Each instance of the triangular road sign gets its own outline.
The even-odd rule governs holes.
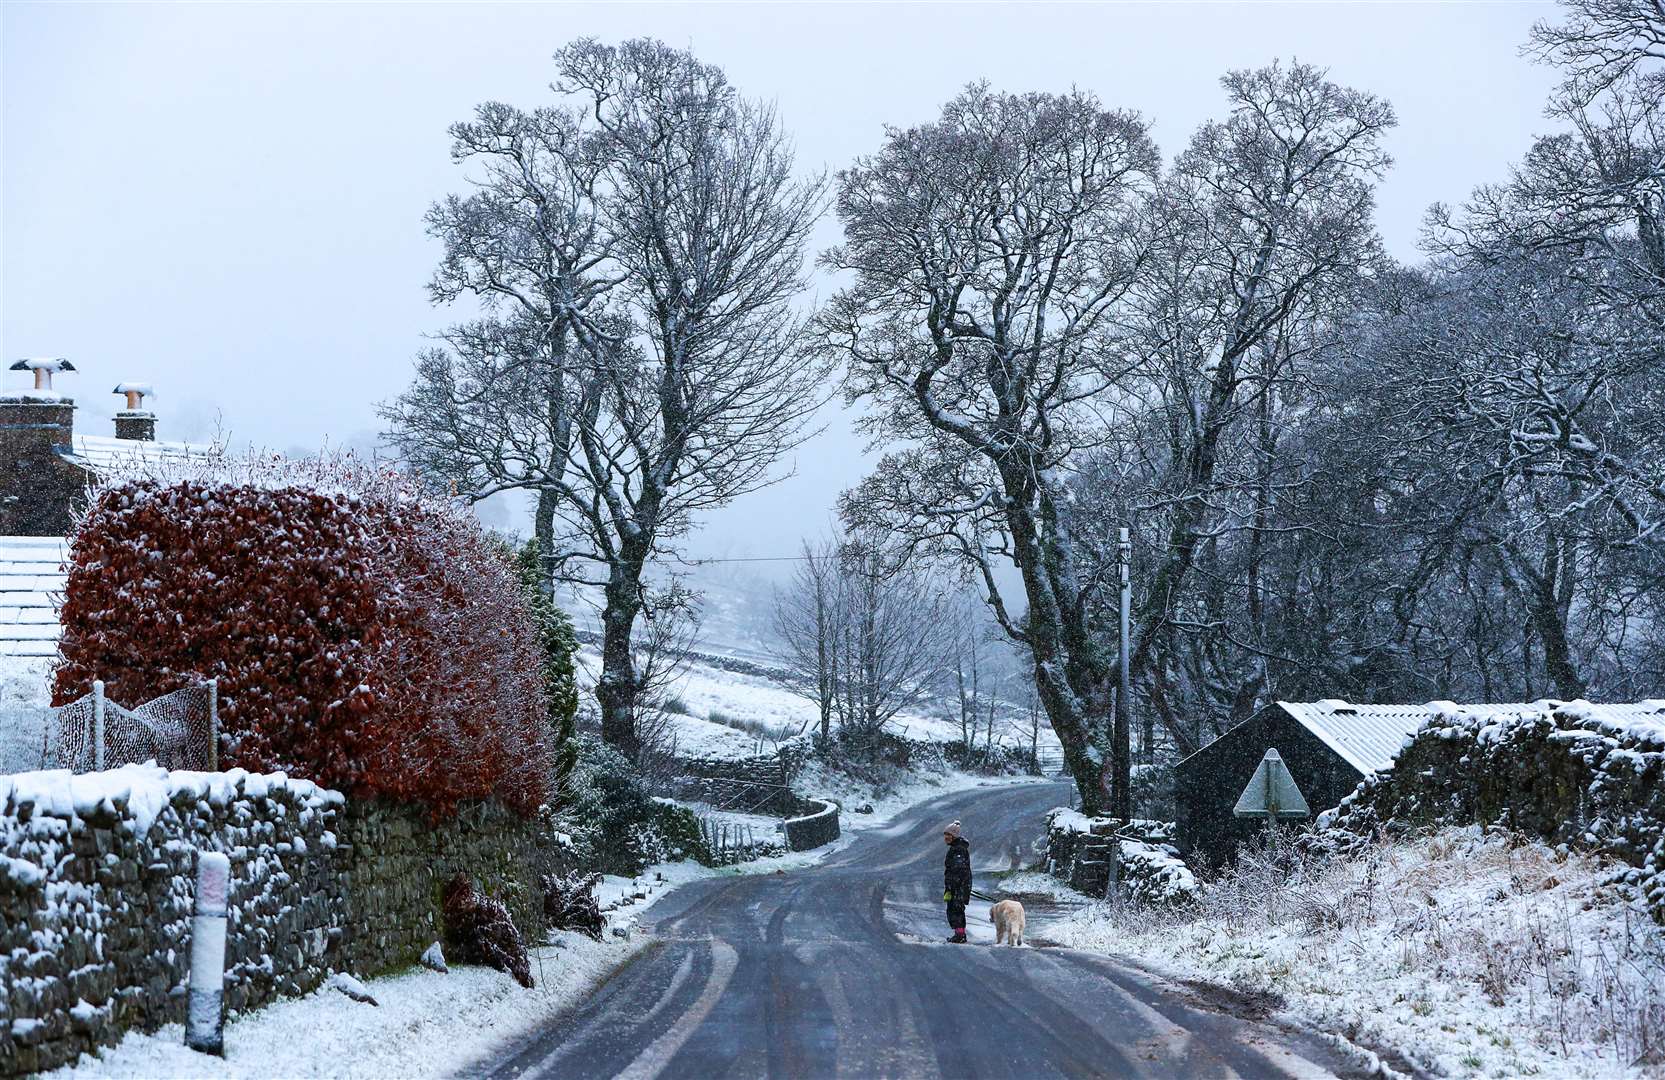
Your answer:
[[[1305,800],[1276,749],[1269,749],[1234,807],[1234,814],[1239,817],[1266,818],[1306,818],[1310,812]]]

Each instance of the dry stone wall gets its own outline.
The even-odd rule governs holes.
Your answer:
[[[676,794],[680,798],[744,812],[785,817],[806,812],[807,804],[789,787],[793,771],[779,755],[760,755],[741,759],[679,758],[677,764],[682,776],[677,785]]]
[[[538,849],[533,826],[493,807],[473,807],[446,823],[433,825],[409,810],[350,804],[337,793],[277,774],[165,772],[152,766],[131,767],[74,777],[63,771],[0,777],[0,1023],[0,1076],[20,1075],[65,1064],[132,1029],[149,1030],[184,1018],[190,949],[193,874],[198,850],[222,851],[231,858],[233,887],[227,925],[226,996],[228,1010],[240,1011],[313,990],[334,970],[367,975],[410,964],[439,935],[439,890],[452,873],[468,873],[508,904],[524,934],[537,934],[541,917],[534,884]]]
[[[840,836],[839,808],[837,803],[824,800],[808,800],[815,810],[804,816],[786,820],[783,825],[789,849],[793,851],[806,851],[837,840]]]
[[[1112,871],[1116,871],[1122,897],[1138,903],[1174,905],[1189,902],[1199,894],[1198,881],[1171,844],[1175,830],[1172,822],[1138,819],[1126,824],[1115,818],[1090,818],[1070,808],[1058,807],[1047,814],[1046,866],[1048,873],[1082,893],[1095,897],[1109,897]]]
[[[1600,853],[1623,865],[1614,875],[1642,894],[1655,919],[1665,924],[1665,705],[1651,717],[1622,714],[1582,701],[1543,702],[1517,709],[1500,710],[1441,703],[1427,724],[1404,742],[1392,769],[1369,777],[1334,809],[1318,817],[1316,832],[1304,841],[1319,850],[1347,851],[1381,833],[1392,834],[1425,827],[1474,824],[1500,827],[1554,844]]]

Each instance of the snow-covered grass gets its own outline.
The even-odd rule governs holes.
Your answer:
[[[1206,889],[1199,903],[1183,912],[1129,905],[1092,905],[1044,929],[1045,936],[1062,944],[1130,956],[1168,974],[1225,984],[1245,992],[1276,995],[1296,1019],[1437,1075],[1472,1077],[1665,1075],[1665,931],[1648,918],[1639,902],[1611,883],[1611,868],[1594,859],[1471,829],[1449,829],[1425,838],[1373,847],[1360,855],[1321,862],[1285,847],[1246,857],[1239,869]]]
[[[150,1035],[131,1033],[98,1058],[83,1057],[77,1064],[45,1074],[57,1080],[96,1078],[438,1077],[455,1075],[482,1060],[502,1043],[545,1026],[553,1018],[576,1004],[641,946],[642,939],[595,941],[571,932],[559,934],[551,945],[531,951],[536,988],[524,990],[507,974],[486,968],[453,966],[447,975],[419,968],[364,984],[380,1005],[359,1004],[329,986],[303,998],[282,1002],[231,1021],[225,1031],[226,1058],[220,1059],[185,1049],[180,1025],[169,1025]]]
[[[798,733],[815,715],[814,706],[767,679],[692,662],[666,690],[667,697],[679,702],[683,711],[666,715],[666,733],[674,737],[677,757],[734,760],[774,752],[777,740],[761,737],[755,732],[767,730],[787,736]],[[585,645],[575,656],[579,684],[582,692],[591,695],[600,672],[600,657],[598,649]],[[732,724],[709,719],[714,712],[731,721],[743,721],[751,730],[741,730]]]
[[[1039,898],[1054,903],[1084,903],[1085,898],[1047,873],[1035,870],[1025,870],[1002,875],[996,884],[996,892],[1003,896],[1020,898]]]

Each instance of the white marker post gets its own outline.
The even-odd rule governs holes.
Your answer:
[[[95,771],[105,771],[105,746],[106,711],[105,707],[104,686],[103,680],[93,680],[93,703],[92,734],[94,765]]]
[[[223,994],[227,903],[229,892],[229,859],[224,853],[198,852],[195,905],[192,929],[191,963],[185,1043],[188,1048],[223,1057]]]

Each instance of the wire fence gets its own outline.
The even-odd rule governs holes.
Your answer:
[[[102,681],[94,681],[92,693],[58,708],[54,721],[47,726],[41,764],[42,768],[64,768],[78,773],[117,768],[125,764],[153,761],[163,768],[215,771],[218,767],[218,698],[216,681],[211,680],[169,693],[130,710],[106,698]]]
[[[784,840],[777,834],[767,833],[760,839],[752,825],[727,821],[701,813],[698,817],[701,838],[716,865],[731,865],[778,853],[787,849]]]

